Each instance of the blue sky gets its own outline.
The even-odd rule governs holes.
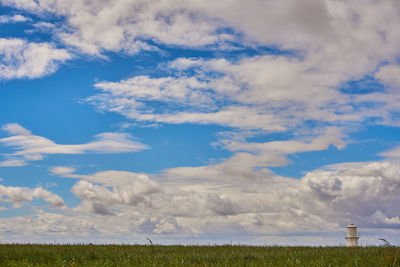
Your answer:
[[[379,237],[398,245],[400,172],[399,116],[400,80],[398,23],[400,6],[396,1],[326,0],[244,1],[128,1],[0,0],[0,234],[4,242],[89,242],[146,243],[146,236],[162,244],[180,243],[189,244],[227,243],[301,245],[343,245],[345,226],[353,222],[360,228],[362,245],[379,244]]]

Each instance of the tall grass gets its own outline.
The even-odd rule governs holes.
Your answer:
[[[338,247],[274,247],[252,246],[190,246],[130,245],[29,245],[14,244],[10,245],[0,245],[0,266],[325,266],[400,266],[400,247],[360,247],[356,248]]]

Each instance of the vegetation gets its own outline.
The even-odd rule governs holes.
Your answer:
[[[145,245],[40,245],[34,244],[30,245],[13,244],[9,245],[0,245],[0,266],[124,266],[325,266],[400,266],[400,247],[363,247],[357,248],[335,247],[276,247],[254,246],[233,246],[229,245],[219,246],[173,246]]]

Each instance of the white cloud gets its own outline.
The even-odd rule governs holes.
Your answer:
[[[301,140],[277,141],[254,143],[249,143],[244,140],[240,141],[229,139],[221,139],[219,142],[220,145],[228,150],[236,152],[233,156],[217,164],[197,167],[181,167],[164,170],[164,175],[171,177],[182,177],[191,178],[212,179],[219,180],[224,179],[228,180],[235,179],[263,179],[271,177],[272,173],[264,169],[258,172],[253,170],[257,168],[274,167],[288,165],[289,163],[286,156],[291,154],[312,151],[320,151],[328,149],[331,144],[342,150],[346,144],[343,139],[346,137],[339,128],[332,127],[326,129],[324,134],[307,141]]]
[[[31,19],[18,14],[11,16],[1,15],[0,18],[0,24],[5,23],[12,23],[25,22],[30,20]]]
[[[287,45],[286,42],[295,43],[303,48],[307,45],[317,45],[324,41],[333,39],[334,28],[329,20],[342,19],[329,9],[325,1],[306,1],[300,5],[295,1],[280,1],[280,3],[254,1],[250,2],[244,7],[241,1],[220,1],[216,3],[212,1],[180,1],[172,0],[150,1],[118,1],[86,2],[81,0],[69,1],[25,1],[2,0],[2,4],[37,13],[49,12],[65,17],[69,27],[57,35],[66,43],[78,47],[86,53],[97,54],[102,50],[119,50],[134,47],[134,50],[141,49],[140,39],[150,39],[157,42],[172,45],[195,47],[201,47],[217,44],[221,47],[229,47],[226,42],[235,41],[236,36],[223,30],[230,27],[240,34],[244,35],[248,41],[271,45],[272,44]],[[306,41],[311,38],[314,42]]]
[[[1,129],[11,135],[31,135],[31,132],[23,127],[16,123],[11,123],[4,125]]]
[[[375,77],[382,81],[385,85],[386,84],[394,89],[398,90],[400,86],[400,66],[396,65],[386,65],[381,67],[377,73],[375,73]]]
[[[110,207],[114,207],[120,205],[125,205],[136,206],[140,204],[143,204],[151,207],[150,199],[149,196],[161,191],[161,189],[157,183],[150,180],[146,175],[138,175],[127,183],[119,186],[114,186],[112,190],[109,189],[103,186],[93,184],[84,180],[79,181],[71,188],[71,192],[82,200],[84,202],[76,209],[82,211],[86,210],[93,213],[108,215],[112,214],[109,210]],[[113,183],[112,179],[114,178],[111,174],[108,177],[108,183]]]
[[[41,187],[38,187],[33,189],[25,187],[20,187],[6,186],[0,185],[0,201],[5,202],[10,202],[14,204],[14,207],[18,207],[25,202],[29,202],[33,200],[33,198],[40,198],[49,203],[53,207],[64,207],[64,202],[61,197]]]
[[[55,207],[59,207],[64,206],[64,203],[60,196],[54,194],[47,190],[40,187],[34,190],[32,196],[36,198],[41,198],[45,201],[49,203],[53,206]]]
[[[315,61],[312,55],[301,60],[285,56],[266,56],[245,57],[235,63],[223,59],[202,60],[198,59],[180,58],[167,64],[169,70],[177,75],[154,78],[147,76],[138,76],[118,82],[101,82],[94,85],[103,92],[86,99],[99,110],[115,112],[134,120],[163,123],[185,123],[216,124],[246,129],[262,129],[268,131],[283,131],[295,128],[307,121],[340,125],[361,122],[366,119],[377,118],[376,123],[391,124],[399,123],[394,113],[399,111],[397,103],[400,96],[396,90],[389,89],[385,92],[374,92],[366,94],[350,94],[342,92],[337,88],[351,79],[367,74],[373,70],[370,64],[350,69],[338,69],[326,67],[324,61]],[[383,82],[385,71],[386,83],[388,78],[388,68],[383,67],[376,74]],[[395,68],[390,68],[391,77],[395,77]],[[352,64],[344,61],[340,64]],[[155,100],[159,105],[154,105]]]
[[[76,169],[62,166],[58,166],[50,169],[50,173],[64,177],[82,179],[71,188],[71,192],[83,201],[75,210],[81,212],[91,212],[96,214],[109,215],[113,215],[109,208],[118,207],[121,205],[136,206],[142,204],[151,206],[149,196],[163,191],[158,183],[152,180],[146,175],[123,171],[104,171],[88,175],[82,175],[74,173]]]
[[[76,47],[85,53],[98,55],[104,50],[118,51],[123,50],[129,53],[136,53],[141,50],[155,49],[141,40],[151,40],[172,45],[201,47],[232,39],[229,34],[218,34],[214,25],[215,19],[208,18],[187,8],[189,3],[180,3],[176,1],[117,1],[87,2],[79,0],[71,1],[42,1],[38,2],[32,1],[20,1],[2,0],[0,3],[35,13],[52,13],[66,18],[66,26],[60,31],[56,32],[58,36],[65,44]]]
[[[281,177],[266,171],[257,171],[252,179],[245,178],[233,172],[225,177],[216,177],[204,176],[199,172],[188,177],[177,172],[172,176],[167,173],[160,176],[147,176],[126,172],[108,171],[91,175],[67,174],[66,176],[83,179],[75,184],[71,191],[82,200],[81,204],[71,210],[74,217],[84,225],[92,225],[82,233],[89,235],[96,229],[93,236],[112,237],[128,235],[137,236],[149,234],[161,239],[166,238],[163,233],[173,233],[178,241],[187,238],[193,241],[196,237],[214,235],[220,237],[227,234],[234,238],[249,234],[258,236],[286,234],[293,235],[300,233],[309,238],[322,232],[327,234],[345,231],[344,227],[351,222],[357,223],[361,232],[383,233],[400,225],[399,210],[398,206],[400,185],[400,168],[398,164],[386,162],[370,162],[372,163],[343,164],[310,172],[300,179]],[[131,182],[120,185],[122,175]],[[112,229],[106,226],[106,222],[118,228]],[[68,230],[65,226],[65,233],[73,234],[73,230]],[[320,245],[325,243],[319,239]]]
[[[249,129],[259,128],[272,131],[282,131],[301,125],[305,119],[338,124],[362,121],[366,118],[377,118],[378,123],[397,124],[395,102],[389,99],[399,99],[398,93],[355,95],[342,93],[337,88],[349,81],[373,74],[383,62],[390,62],[399,54],[400,36],[397,32],[399,6],[394,0],[378,4],[371,0],[366,1],[354,0],[345,2],[333,0],[320,1],[310,0],[301,2],[289,0],[276,2],[270,1],[251,1],[244,7],[242,1],[192,1],[186,2],[170,0],[146,2],[140,1],[108,1],[88,3],[76,0],[71,2],[59,1],[51,4],[47,1],[25,4],[26,9],[36,12],[40,10],[65,16],[69,26],[67,32],[58,32],[59,38],[89,54],[100,54],[105,50],[117,51],[130,49],[134,51],[148,48],[143,42],[150,40],[160,44],[195,47],[211,45],[222,45],[218,48],[223,51],[222,43],[233,41],[259,46],[275,46],[287,52],[277,56],[268,55],[249,57],[230,62],[222,59],[202,60],[181,59],[168,65],[175,75],[155,78],[147,76],[138,76],[118,82],[101,82],[94,85],[105,92],[88,99],[96,108],[120,113],[129,118],[141,121],[151,121],[169,123],[210,123]],[[383,69],[375,75],[384,82],[387,72],[384,79]],[[158,108],[150,104],[150,100],[161,102]],[[177,111],[170,107],[177,105],[185,111]],[[232,29],[234,34],[227,34],[226,28]],[[18,5],[8,0],[6,5]]]
[[[395,146],[395,147],[389,150],[383,152],[379,154],[379,155],[390,158],[395,159],[400,159],[400,146]]]
[[[101,82],[94,85],[96,87],[117,96],[124,97],[131,97],[138,100],[143,100],[178,103],[184,105],[200,105],[208,106],[207,103],[211,102],[211,98],[200,92],[209,89],[207,83],[194,77],[188,78],[183,77],[177,78],[169,77],[157,78],[153,79],[147,76],[136,76],[136,77],[118,82]]]
[[[210,235],[199,233],[194,235],[188,234],[181,235],[182,229],[176,220],[155,217],[146,219],[142,214],[134,213],[124,214],[120,216],[84,215],[71,216],[46,212],[39,210],[35,214],[1,219],[0,232],[1,237],[11,242],[22,243],[35,242],[64,243],[89,242],[103,244],[122,243],[127,244],[148,244],[146,237],[150,237],[154,243],[163,244],[210,244]],[[226,228],[223,233],[215,233],[212,240],[213,244],[235,244],[274,245],[278,244],[285,245],[341,245],[345,244],[344,236],[345,228],[337,229],[336,233],[305,233],[288,235],[253,233],[244,233],[240,236],[225,232],[231,228]],[[361,235],[360,242],[364,245],[381,245],[379,238],[385,238],[394,244],[398,244],[397,230],[391,229],[382,229],[378,231],[366,228],[359,228]],[[167,235],[158,234],[164,230],[169,230]],[[209,224],[209,229],[216,226]]]
[[[258,56],[243,59],[236,63],[229,62],[223,59],[205,61],[181,58],[169,63],[169,67],[178,71],[179,77],[152,78],[145,76],[138,76],[119,82],[102,82],[94,85],[104,92],[86,99],[98,109],[120,113],[126,117],[140,121],[151,121],[169,123],[185,123],[218,124],[247,129],[261,129],[269,131],[283,131],[299,125],[306,120],[312,120],[339,123],[349,121],[358,121],[362,119],[363,114],[354,110],[350,103],[350,98],[333,88],[345,79],[338,77],[326,81],[329,74],[308,71],[309,63],[277,56]],[[151,101],[157,101],[161,103],[158,107],[153,105]]]
[[[362,62],[352,62],[353,55],[367,52],[376,56],[394,52],[399,37],[395,30],[399,19],[396,12],[400,8],[396,1],[389,0],[384,2],[353,0],[344,2],[335,0],[308,0],[300,3],[296,0],[270,1],[252,1],[245,4],[239,0],[231,1],[225,0],[216,2],[210,0],[198,1],[156,0],[150,2],[141,0],[133,1],[100,1],[88,2],[81,0],[68,1],[64,0],[54,1],[46,0],[38,2],[31,0],[2,0],[0,3],[35,13],[44,13],[49,12],[66,18],[67,27],[57,34],[65,42],[76,46],[88,53],[95,54],[104,49],[117,51],[131,46],[136,46],[138,41],[150,39],[158,43],[181,46],[197,47],[235,41],[241,36],[249,43],[269,46],[274,45],[287,49],[291,49],[316,52],[320,55],[341,61],[347,57],[349,62],[362,66]],[[373,50],[375,45],[383,46],[387,49]],[[226,28],[234,29],[234,34],[228,34]],[[336,60],[333,65],[338,66]],[[352,67],[339,64],[347,68]]]
[[[0,3],[7,6],[11,6],[20,9],[25,9],[31,11],[36,11],[40,8],[38,8],[38,4],[34,1],[30,0],[22,0],[18,1],[10,0],[1,0],[1,2]]]
[[[55,166],[57,167],[52,167],[50,170],[51,173],[62,176],[70,174],[74,172],[75,172],[76,169],[75,168],[59,166]]]
[[[58,64],[65,62],[67,60],[73,57],[64,49],[58,49],[49,43],[37,43],[27,42],[26,40],[14,38],[12,39],[0,38],[0,79],[30,78],[31,79],[41,77],[47,75],[56,71]]]
[[[199,124],[215,124],[247,129],[264,129],[268,131],[283,131],[287,129],[285,126],[286,122],[265,111],[256,107],[250,107],[234,105],[221,108],[214,105],[213,100],[207,103],[206,98],[211,99],[212,95],[208,96],[200,95],[197,97],[202,101],[199,103],[193,103],[194,99],[186,99],[182,102],[175,102],[168,98],[157,107],[147,104],[147,99],[142,100],[133,96],[115,96],[110,93],[94,95],[86,99],[90,104],[94,105],[97,110],[115,112],[137,121],[176,124],[190,123]],[[201,110],[207,110],[207,105],[212,108],[205,112]],[[178,111],[177,108],[184,108],[184,111]]]
[[[8,155],[9,159],[0,163],[4,166],[20,166],[26,164],[26,161],[39,160],[43,159],[43,155],[56,154],[74,154],[97,153],[111,153],[134,152],[143,150],[149,147],[137,141],[132,140],[132,136],[125,133],[102,133],[95,136],[96,140],[85,144],[80,144],[64,145],[58,144],[44,137],[33,135],[31,132],[16,123],[3,126],[3,129],[13,136],[2,138],[0,140],[1,144],[14,148],[15,152]]]
[[[75,173],[76,169],[72,168],[60,166],[57,166],[50,169],[50,173],[64,177],[82,179],[92,183],[101,184],[107,186],[119,186],[123,187],[124,185],[128,185],[137,180],[141,181],[143,174],[124,171],[103,171],[99,172],[89,175],[80,175]]]
[[[17,167],[24,166],[26,165],[26,161],[24,160],[12,159],[8,159],[10,160],[7,160],[0,162],[0,167]]]
[[[232,151],[242,151],[259,152],[263,152],[271,154],[290,154],[309,151],[316,151],[323,150],[327,149],[329,145],[333,144],[339,149],[343,149],[345,146],[345,142],[341,139],[346,136],[342,133],[340,128],[334,127],[330,127],[325,130],[325,134],[314,139],[309,143],[301,141],[296,140],[282,141],[274,141],[262,143],[251,143],[239,142],[235,140],[225,139],[219,142],[226,148]]]

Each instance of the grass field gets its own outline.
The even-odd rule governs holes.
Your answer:
[[[357,248],[335,247],[273,247],[251,246],[174,246],[118,245],[0,245],[0,266],[325,266],[400,266],[400,247],[369,247]]]

